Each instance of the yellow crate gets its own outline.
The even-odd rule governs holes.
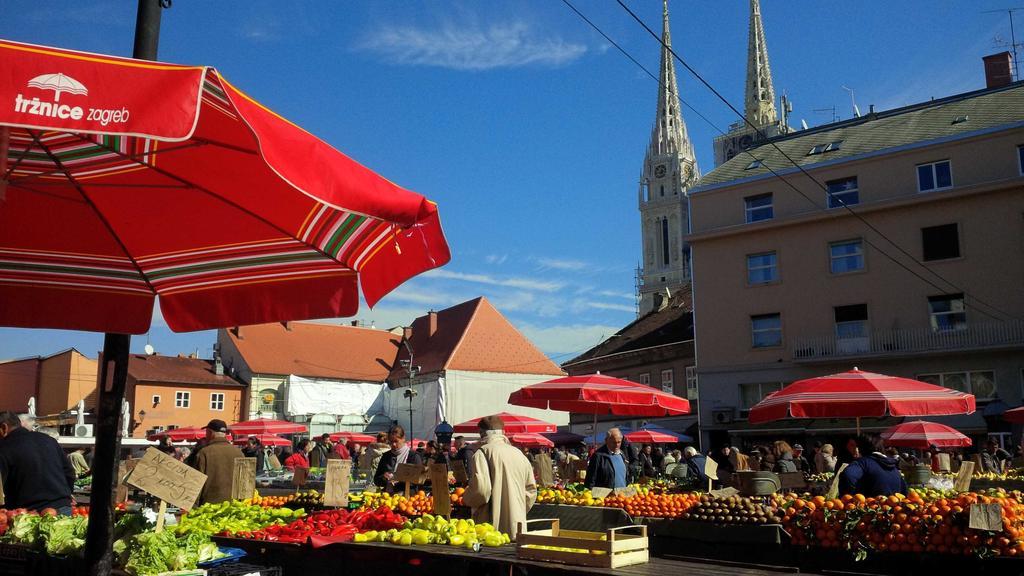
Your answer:
[[[558,519],[535,519],[519,524],[516,545],[517,557],[524,560],[555,562],[573,565],[613,569],[625,566],[649,562],[647,527],[642,525],[625,526],[610,529],[605,532],[597,532],[566,530],[560,530]],[[546,529],[529,530],[529,525],[542,522],[550,523],[550,528]],[[637,529],[639,534],[622,534],[622,530]],[[570,548],[576,551],[557,550],[547,549],[552,547],[557,548]]]

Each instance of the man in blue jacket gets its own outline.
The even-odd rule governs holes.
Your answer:
[[[840,474],[839,490],[840,494],[862,494],[868,497],[892,495],[896,493],[907,494],[907,484],[899,470],[898,460],[884,456],[881,439],[876,436],[858,436],[856,440],[858,457]]]
[[[584,484],[588,488],[599,487],[613,489],[627,486],[627,467],[625,457],[622,450],[623,435],[618,428],[610,428],[606,435],[605,445],[594,452],[590,459]]]
[[[7,508],[25,508],[36,512],[51,508],[64,515],[71,515],[71,497],[76,476],[69,460],[55,439],[45,434],[23,428],[20,418],[16,413],[5,411],[0,413],[0,478],[3,484]]]

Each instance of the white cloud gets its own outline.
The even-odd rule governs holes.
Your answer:
[[[502,255],[494,254],[490,254],[485,257],[486,263],[491,264],[501,265],[507,260],[508,256],[507,254],[500,254]]]
[[[541,270],[551,269],[569,271],[583,271],[591,266],[585,262],[576,260],[542,257],[538,257],[533,259],[538,265]]]
[[[499,68],[515,68],[535,65],[548,66],[563,66],[582,56],[587,50],[586,46],[567,42],[562,39],[533,33],[525,23],[517,22],[496,24],[486,28],[468,23],[453,23],[449,22],[436,29],[417,28],[410,26],[387,25],[369,33],[358,47],[378,54],[395,64],[432,66],[462,70],[478,71]]]
[[[484,274],[474,274],[455,272],[443,269],[435,269],[422,274],[423,277],[442,278],[489,285],[548,292],[554,292],[565,288],[565,282],[516,277],[500,278]]]
[[[621,327],[576,324],[570,325],[538,326],[527,323],[521,323],[517,326],[524,335],[547,355],[560,357],[553,359],[559,364],[591,348],[601,342],[609,335],[616,333]]]
[[[607,297],[624,299],[632,301],[635,301],[635,295],[632,293],[621,292],[617,292],[609,290],[604,290],[597,292],[598,295]]]
[[[628,305],[596,302],[588,302],[586,305],[591,308],[603,310],[610,310],[636,313],[636,307]]]

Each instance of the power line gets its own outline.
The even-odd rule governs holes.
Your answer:
[[[721,101],[747,125],[755,131],[759,137],[770,145],[791,164],[820,188],[850,214],[920,267],[952,288],[953,290],[945,289],[907,266],[866,238],[865,242],[891,261],[921,280],[945,294],[960,292],[966,297],[1010,319],[1020,319],[971,294],[915,258],[915,257],[863,217],[860,213],[854,210],[841,198],[835,195],[821,182],[783,151],[774,141],[770,139],[693,68],[679,56],[641,19],[621,0],[615,1],[689,72]],[[803,197],[817,209],[826,209],[786,179],[766,165],[761,164],[774,176]],[[1007,321],[976,306],[975,310],[995,320]],[[759,160],[751,152],[744,150],[753,160]],[[577,14],[580,12],[570,5]],[[586,21],[593,26],[593,22]],[[562,2],[569,4],[568,0]]]

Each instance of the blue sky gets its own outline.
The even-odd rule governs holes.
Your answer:
[[[592,346],[634,318],[634,269],[641,256],[636,186],[654,114],[657,85],[558,0],[311,2],[178,0],[163,15],[159,58],[170,62],[213,65],[236,86],[384,176],[437,202],[454,256],[449,265],[408,282],[370,310],[364,306],[357,317],[380,327],[408,324],[416,316],[483,295],[558,363]],[[872,103],[880,110],[984,87],[981,58],[1009,42],[1009,24],[1002,1],[863,1],[761,0],[776,93],[786,92],[794,103],[793,123],[820,124],[851,115],[850,86],[862,111]],[[136,2],[5,0],[0,6],[0,38],[130,57]],[[673,48],[735,105],[742,107],[748,11],[747,0],[671,1]],[[656,75],[659,46],[614,0],[573,0],[573,4]],[[103,345],[101,335],[76,332],[0,328],[0,359],[50,353],[72,346],[91,356]],[[721,130],[738,119],[678,65],[682,98]],[[148,339],[161,353],[211,352],[214,333],[171,334],[157,314]],[[718,131],[686,108],[684,116],[704,174],[713,168],[711,141]],[[661,0],[626,0],[643,20],[660,32]],[[140,352],[148,336],[136,336],[132,348]],[[1020,12],[1017,29],[1024,30],[1024,12]]]

